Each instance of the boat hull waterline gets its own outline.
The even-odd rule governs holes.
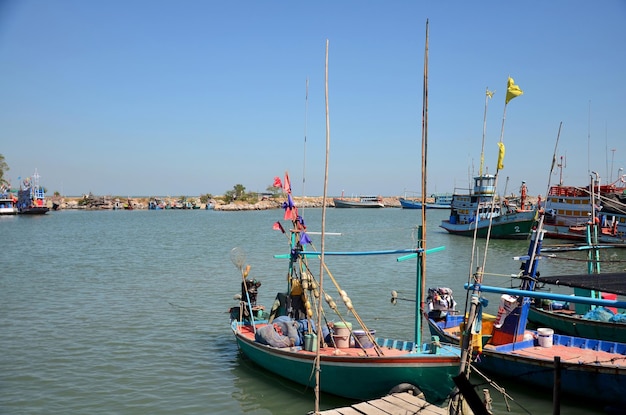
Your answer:
[[[564,335],[553,334],[551,347],[544,347],[538,344],[536,331],[527,331],[527,336],[533,336],[531,340],[494,346],[485,344],[479,357],[474,363],[478,368],[493,375],[514,379],[549,390],[553,389],[554,379],[555,356],[560,356],[561,376],[561,390],[564,394],[604,403],[617,403],[626,404],[626,396],[623,392],[626,387],[626,344],[618,342],[596,340]],[[458,344],[459,325],[463,316],[449,316],[444,320],[436,322],[429,318],[429,326],[431,334],[439,336],[442,342]]]
[[[400,384],[407,383],[417,386],[425,395],[428,402],[439,403],[444,401],[454,387],[452,378],[458,374],[460,353],[458,348],[439,348],[436,354],[425,350],[419,353],[410,349],[404,351],[383,346],[394,341],[376,339],[388,355],[376,356],[374,349],[351,348],[347,349],[335,349],[331,347],[320,349],[321,360],[320,387],[321,391],[346,398],[363,400],[381,397],[389,393],[391,389]],[[244,355],[263,368],[297,383],[311,388],[315,387],[315,379],[313,375],[315,352],[306,351],[299,347],[277,348],[254,342],[250,326],[234,321],[232,326],[239,348]],[[413,342],[395,342],[406,347],[412,347]],[[366,356],[363,350],[371,350]]]
[[[522,212],[512,215],[495,217],[492,221],[491,238],[504,239],[527,239],[536,221],[536,216],[535,212],[527,211],[529,212]],[[473,237],[476,226],[476,222],[469,224],[456,224],[452,223],[448,220],[441,222],[440,227],[453,234],[457,235]],[[486,238],[489,230],[489,219],[478,222],[477,238]]]

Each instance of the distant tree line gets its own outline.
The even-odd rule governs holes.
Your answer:
[[[275,198],[280,194],[281,188],[271,185],[266,188],[266,193],[260,194],[257,192],[246,192],[246,188],[241,184],[237,184],[233,186],[233,189],[226,191],[222,198],[225,203],[230,203],[236,201],[251,203],[255,203],[264,197]]]

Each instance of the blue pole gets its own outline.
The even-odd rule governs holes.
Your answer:
[[[421,310],[422,294],[421,290],[423,274],[422,276],[422,261],[423,249],[421,253],[417,255],[416,287],[415,302],[415,328],[414,341],[416,346],[421,350],[421,333],[422,325],[421,323],[422,319]],[[422,233],[422,226],[418,226],[418,240],[419,241],[418,249],[421,249]]]
[[[608,306],[619,308],[626,308],[626,301],[611,300],[607,300],[595,298],[568,295],[552,293],[523,290],[517,289],[512,289],[501,287],[490,286],[475,284],[465,284],[464,287],[467,290],[471,290],[475,289],[484,292],[506,294],[526,297],[555,300],[575,303]]]

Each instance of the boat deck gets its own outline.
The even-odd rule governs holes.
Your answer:
[[[558,355],[563,363],[586,364],[594,364],[599,366],[614,367],[616,365],[626,367],[626,355],[618,353],[613,353],[609,351],[597,350],[592,348],[574,347],[556,344],[554,344],[550,347],[533,346],[510,350],[507,349],[506,353],[522,357],[540,358],[551,361]],[[458,326],[442,329],[452,337],[460,338],[460,331]],[[498,350],[497,346],[488,344],[484,345],[484,350]]]
[[[562,362],[578,364],[594,364],[600,366],[615,367],[615,365],[626,367],[626,356],[614,353],[599,350],[587,349],[575,347],[569,347],[561,345],[554,345],[549,347],[534,346],[516,350],[507,353],[523,357],[540,358],[553,361],[555,357],[559,356]],[[494,346],[488,345],[484,349],[494,349]]]
[[[320,348],[320,354],[324,356],[349,356],[354,357],[379,356],[375,347],[369,348],[352,347],[342,348],[329,346]],[[407,355],[413,351],[412,349],[404,349],[385,345],[380,347],[383,355],[388,357],[401,356]],[[253,341],[255,340],[255,334],[252,327],[253,326],[243,325],[238,326],[240,334]],[[293,346],[295,347],[280,348],[289,351],[297,351],[298,353],[316,355],[317,351],[307,351],[301,346]],[[265,323],[257,323],[255,327],[259,328],[268,325]]]

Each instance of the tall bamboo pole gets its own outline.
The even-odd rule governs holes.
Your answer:
[[[427,18],[426,25],[424,64],[423,95],[422,126],[422,151],[421,170],[422,180],[421,227],[419,235],[419,248],[423,249],[418,254],[418,280],[416,296],[415,325],[415,344],[421,347],[422,316],[426,309],[425,304],[426,280],[425,282],[426,270],[426,206],[427,184],[427,140],[428,118],[428,57],[429,23]]]
[[[324,257],[325,249],[325,234],[326,212],[326,203],[327,195],[330,140],[329,108],[328,79],[328,58],[329,42],[327,38],[326,43],[325,66],[325,101],[326,123],[326,148],[324,185],[322,203],[322,213],[321,228],[320,263],[319,292],[323,294],[323,277],[325,261]],[[319,414],[320,392],[320,349],[319,344],[322,340],[322,300],[318,301],[317,326],[317,335],[318,346],[316,351],[315,390],[316,401],[315,402],[315,413]]]

